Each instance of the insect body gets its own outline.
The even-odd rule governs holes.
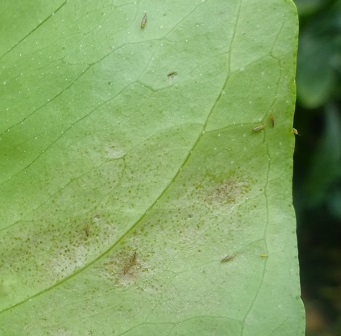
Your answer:
[[[147,17],[146,13],[145,13],[141,22],[141,26],[140,24],[141,29],[144,29],[147,21]]]
[[[87,224],[84,225],[84,230],[87,238],[88,236],[89,238],[89,225]]]
[[[276,126],[275,125],[274,117],[273,114],[270,114],[270,122],[272,127]]]
[[[125,274],[129,273],[130,269],[134,266],[136,265],[137,261],[137,253],[138,252],[134,251],[132,256],[130,257],[125,266],[123,270],[124,275]]]
[[[297,130],[298,129],[293,128],[292,130],[294,135],[300,135]]]
[[[173,71],[167,74],[167,75],[169,79],[173,79],[174,77],[178,75],[177,72]]]
[[[257,132],[263,130],[265,127],[266,126],[262,124],[262,125],[256,127],[252,129],[252,131]]]
[[[232,260],[237,256],[234,255],[227,255],[229,256],[225,256],[221,261],[223,263],[225,263]]]

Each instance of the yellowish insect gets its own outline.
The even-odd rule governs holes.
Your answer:
[[[89,225],[87,224],[84,225],[84,230],[87,237],[89,237]]]
[[[292,130],[294,135],[300,135],[297,130],[298,129],[293,128]]]
[[[270,118],[269,116],[271,125],[273,128],[275,125],[274,117],[273,114],[270,114]]]
[[[144,29],[147,22],[147,14],[145,13],[141,22],[141,29]]]
[[[111,274],[113,271],[113,264],[109,264],[108,266],[108,270]]]
[[[132,257],[130,259],[131,264],[134,265],[136,264],[137,258],[137,253],[138,252],[134,251]]]
[[[123,273],[125,274],[129,273],[130,269],[134,266],[136,265],[137,261],[137,253],[138,252],[134,251],[132,256],[129,259],[123,269]]]
[[[265,127],[266,126],[262,124],[262,125],[256,127],[252,129],[253,132],[257,132],[263,130]]]
[[[221,261],[223,263],[224,263],[228,262],[232,260],[237,256],[235,255],[227,255],[229,256],[225,256]]]
[[[265,258],[269,257],[267,256],[269,255],[265,253],[261,253],[260,256],[260,257]]]

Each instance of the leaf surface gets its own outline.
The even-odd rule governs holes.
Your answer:
[[[297,16],[291,1],[203,1],[79,1],[67,0],[48,2],[34,1],[32,5],[19,11],[19,2],[5,1],[5,10],[1,14],[1,81],[0,196],[2,200],[0,242],[1,277],[0,288],[0,330],[5,335],[304,335],[304,316],[300,295],[295,226],[291,190],[294,137],[291,130],[295,98],[294,76],[297,39]],[[146,12],[147,20],[142,30],[141,23]]]

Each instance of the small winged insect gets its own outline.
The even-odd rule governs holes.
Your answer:
[[[136,265],[137,259],[137,253],[138,252],[134,251],[132,256],[129,259],[124,267],[123,272],[125,274],[129,273],[130,269],[134,266]]]
[[[265,258],[269,257],[267,256],[269,255],[265,253],[261,253],[260,256],[260,257]]]
[[[170,80],[174,79],[174,77],[178,75],[178,73],[174,71],[171,72],[167,74],[167,75]]]
[[[300,135],[297,130],[298,129],[293,128],[292,130],[294,135]]]
[[[237,255],[228,255],[224,257],[221,261],[221,263],[225,263],[230,261],[234,259],[236,256]]]
[[[269,116],[271,125],[273,128],[275,125],[274,117],[273,114],[270,114],[270,118]]]
[[[89,237],[89,226],[90,225],[86,224],[84,226],[84,231],[86,235],[86,237]]]
[[[252,129],[253,132],[258,132],[264,129],[265,127],[265,125],[262,125],[258,126]]]
[[[141,25],[141,29],[144,29],[146,25],[147,19],[147,14],[145,13],[142,19],[141,23],[140,27]]]

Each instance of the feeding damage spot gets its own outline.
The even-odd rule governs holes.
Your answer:
[[[121,147],[117,145],[112,145],[106,148],[106,158],[111,159],[119,159],[125,156],[126,154],[125,150]]]
[[[224,181],[220,184],[219,183],[216,187],[209,191],[205,199],[206,203],[211,205],[218,204],[227,204],[236,203],[238,199],[244,194],[249,191],[249,187],[247,183],[243,181],[238,180],[237,178],[232,177]]]
[[[144,259],[137,249],[132,250],[131,248],[123,248],[116,252],[108,261],[104,263],[104,269],[102,265],[101,271],[105,276],[119,286],[124,286],[129,285],[135,282],[138,276],[147,271],[149,269],[146,266]]]
[[[50,278],[54,280],[68,276],[77,269],[81,268],[99,255],[105,248],[110,245],[116,234],[117,230],[116,224],[112,222],[109,215],[104,214],[100,214],[91,215],[87,214],[86,216],[77,218],[54,225],[48,226],[44,232],[40,227],[39,235],[42,239],[43,243],[39,248],[40,252],[44,254],[43,251],[48,250],[46,260],[40,259],[40,267],[43,272],[48,268]]]

